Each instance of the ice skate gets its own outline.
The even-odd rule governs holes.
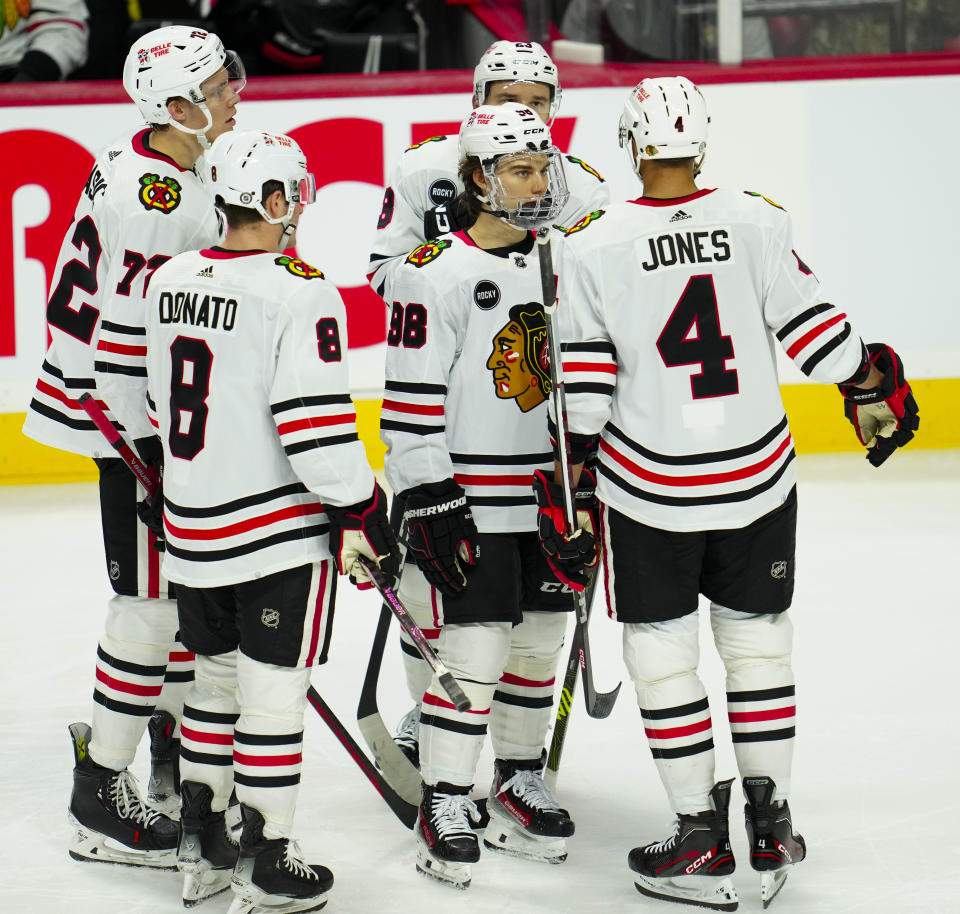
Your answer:
[[[170,817],[177,817],[180,813],[180,790],[179,767],[180,740],[174,736],[176,721],[168,711],[158,710],[152,716],[148,724],[148,731],[150,738],[151,762],[151,773],[148,781],[147,800],[152,807]]]
[[[542,779],[542,758],[535,760],[496,760],[494,780],[487,805],[490,821],[485,831],[484,840],[485,847],[526,859],[558,864],[567,858],[566,838],[574,834],[575,827],[566,810],[559,807],[555,797]]]
[[[137,792],[135,779],[127,770],[115,771],[96,764],[89,756],[88,750],[91,728],[86,723],[74,723],[69,726],[75,755],[74,782],[69,807],[69,820],[76,830],[68,852],[73,859],[175,870],[178,833],[177,823],[146,805]]]
[[[409,760],[413,766],[419,770],[420,765],[419,754],[419,738],[420,704],[418,703],[400,720],[397,731],[393,738],[395,743]]]
[[[176,866],[184,874],[183,901],[185,907],[191,907],[229,889],[239,850],[238,843],[227,833],[224,812],[211,812],[212,790],[208,785],[190,781],[182,783],[182,797],[181,832]]]
[[[425,784],[416,827],[417,849],[417,871],[424,875],[462,890],[470,885],[472,871],[471,864],[479,860],[479,843],[471,824],[479,819],[476,806],[468,795],[469,789],[440,782],[435,786]]]
[[[728,817],[731,779],[716,784],[710,794],[714,808],[697,814],[679,814],[673,834],[665,840],[632,849],[628,857],[628,865],[640,878],[634,884],[642,894],[657,899],[725,911],[735,911],[738,906],[738,896],[730,878],[736,867],[729,840]]]
[[[257,810],[242,804],[244,826],[241,837],[239,854],[230,884],[235,896],[227,914],[292,914],[319,910],[327,904],[327,894],[335,881],[332,872],[324,866],[304,863],[296,842],[285,838],[268,839],[263,837],[264,819]]]
[[[806,856],[806,847],[803,837],[793,832],[790,809],[786,800],[777,804],[773,800],[776,785],[770,777],[748,777],[743,779],[743,787],[747,802],[745,806],[745,821],[750,850],[752,867],[761,874],[761,898],[764,908],[768,907],[780,890],[786,880],[789,867],[802,861]]]

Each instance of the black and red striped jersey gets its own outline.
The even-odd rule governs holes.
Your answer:
[[[46,314],[51,340],[27,414],[23,433],[45,444],[87,456],[116,456],[76,401],[85,392],[99,398],[109,417],[133,439],[150,433],[142,395],[145,387],[143,313],[146,290],[153,272],[174,254],[217,243],[222,229],[209,192],[194,171],[181,169],[171,158],[149,148],[150,130],[141,128],[109,145],[95,162],[62,245],[52,283]]]
[[[637,521],[666,530],[689,531],[743,527],[782,503],[795,483],[794,447],[779,388],[775,347],[778,343],[806,376],[818,382],[840,382],[852,377],[862,363],[863,345],[843,311],[823,300],[818,279],[794,249],[790,218],[782,208],[758,194],[721,190],[702,190],[687,197],[668,200],[640,199],[614,205],[569,229],[562,247],[558,316],[569,423],[572,432],[600,435],[598,495],[605,503]]]
[[[330,557],[324,503],[340,506],[362,502],[374,492],[374,476],[357,433],[355,410],[349,395],[345,309],[337,289],[314,267],[290,256],[259,251],[231,252],[217,248],[181,254],[157,270],[151,282],[145,320],[148,382],[147,410],[164,448],[164,520],[166,543],[163,571],[170,580],[202,588],[230,584]]]
[[[395,492],[452,477],[464,487],[479,532],[520,532],[536,530],[536,506],[532,488],[532,471],[553,466],[545,411],[550,387],[538,254],[532,233],[520,246],[493,252],[477,247],[464,231],[424,244],[408,255],[396,272],[387,350],[381,437],[388,447],[385,463],[387,477]]]

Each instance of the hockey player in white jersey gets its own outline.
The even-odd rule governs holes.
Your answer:
[[[233,884],[233,913],[312,911],[323,905],[334,878],[326,867],[305,865],[290,837],[302,764],[303,717],[312,666],[325,662],[332,627],[337,568],[364,588],[372,585],[355,561],[361,555],[378,564],[389,580],[398,572],[399,551],[386,514],[386,499],[367,462],[348,390],[346,316],[338,291],[314,266],[282,253],[294,245],[300,213],[314,199],[315,185],[298,144],[287,136],[245,130],[220,137],[207,156],[209,184],[229,226],[223,245],[176,256],[153,275],[147,308],[148,411],[163,444],[164,573],[176,583],[182,640],[196,655],[196,679],[184,703],[181,766],[183,802],[179,864],[185,875],[184,902],[207,897]],[[244,816],[238,856],[225,834],[224,812],[234,785]]]
[[[346,317],[340,294],[316,267],[282,253],[293,245],[302,207],[314,201],[315,185],[298,144],[287,136],[244,130],[219,137],[207,157],[209,184],[229,226],[223,245],[179,255],[159,269],[151,282],[147,311],[148,411],[163,444],[164,573],[176,583],[182,639],[196,655],[196,679],[185,700],[182,734],[182,832],[178,862],[185,875],[185,904],[217,893],[231,882],[235,895],[230,913],[314,911],[323,905],[334,878],[326,867],[304,863],[290,837],[302,764],[303,717],[312,666],[325,662],[332,628],[337,569],[364,587],[373,586],[356,561],[359,555],[378,565],[390,582],[398,571],[399,553],[386,513],[386,500],[365,457],[348,388]],[[225,834],[224,813],[234,784],[244,817],[239,852]]]
[[[793,830],[788,802],[796,707],[791,659],[796,510],[794,449],[778,386],[775,344],[813,381],[839,384],[846,409],[875,466],[910,439],[918,424],[916,404],[896,354],[885,344],[864,345],[843,311],[824,299],[817,278],[793,247],[790,218],[782,208],[757,193],[697,187],[696,180],[706,147],[708,115],[700,90],[684,77],[646,79],[631,91],[620,120],[620,141],[643,185],[643,196],[596,214],[566,231],[559,274],[558,319],[573,458],[581,461],[585,446],[599,437],[598,482],[609,612],[623,624],[623,652],[634,684],[650,747],[677,821],[675,832],[663,841],[633,848],[628,857],[640,892],[649,895],[728,911],[738,906],[728,825],[731,780],[715,782],[712,720],[706,692],[698,674],[698,594],[709,599],[714,642],[726,668],[727,715],[743,789],[751,866],[760,872],[765,907],[781,887],[789,865],[803,861],[806,844]],[[545,548],[556,551],[557,524],[546,525]]]
[[[142,393],[145,377],[142,316],[145,289],[158,266],[180,251],[215,243],[221,231],[211,198],[193,168],[205,145],[231,128],[244,78],[242,64],[212,32],[176,26],[150,31],[132,46],[125,62],[123,84],[147,124],[125,134],[100,153],[84,188],[58,259],[47,310],[51,340],[24,426],[25,434],[45,444],[94,458],[98,467],[106,565],[113,591],[97,653],[91,741],[85,723],[73,726],[76,760],[70,816],[77,829],[70,851],[77,858],[172,868],[175,863],[176,823],[144,806],[127,768],[149,723],[153,749],[149,798],[170,812],[179,808],[175,771],[180,708],[192,673],[192,656],[176,641],[177,615],[151,531],[137,520],[137,500],[144,497],[133,477],[77,403],[85,392],[101,400],[112,420],[138,442],[147,461],[159,457],[148,449],[152,429],[145,423]],[[128,387],[141,391],[135,408],[130,409]]]
[[[437,649],[473,703],[470,712],[457,712],[434,677],[422,696],[420,759],[424,790],[416,831],[419,870],[462,888],[470,884],[471,864],[479,860],[476,807],[469,795],[488,725],[496,758],[485,836],[487,846],[532,859],[559,863],[575,825],[543,782],[541,750],[550,719],[555,671],[572,597],[539,550],[530,473],[550,463],[545,404],[550,391],[540,282],[533,229],[552,223],[566,198],[562,156],[551,144],[549,130],[531,108],[509,103],[476,108],[462,125],[459,138],[461,182],[468,188],[458,202],[471,213],[470,227],[423,244],[408,255],[396,274],[386,361],[386,386],[381,422],[387,476],[402,506],[407,552],[399,593],[407,606],[429,606],[426,624],[441,630]]]
[[[436,136],[415,144],[405,151],[390,175],[373,243],[368,275],[372,286],[385,300],[390,301],[389,280],[404,258],[415,246],[438,235],[464,228],[470,217],[453,203],[465,187],[458,173],[458,145],[456,136]],[[542,46],[534,42],[514,42],[503,40],[494,43],[482,55],[474,70],[473,107],[514,102],[531,107],[548,126],[557,115],[562,94],[557,67]],[[569,198],[555,219],[559,224],[568,225],[606,204],[610,198],[605,180],[588,164],[572,155],[565,155]]]
[[[410,147],[401,157],[389,179],[370,257],[369,272],[370,283],[389,305],[393,298],[388,283],[412,249],[425,241],[468,226],[472,216],[456,202],[465,185],[458,171],[458,142],[456,136],[437,136]],[[562,92],[557,67],[542,46],[534,42],[514,42],[497,41],[483,53],[474,71],[474,106],[520,103],[534,110],[545,123],[550,124],[559,110]],[[603,178],[583,160],[567,154],[564,158],[569,197],[554,221],[569,226],[609,202],[609,190]],[[432,672],[405,634],[401,634],[404,668],[411,697],[422,695]],[[419,706],[414,706],[401,721],[395,740],[415,765],[418,761]],[[424,632],[433,641],[440,634],[437,626],[427,625]]]

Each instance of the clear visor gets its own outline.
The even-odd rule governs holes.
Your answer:
[[[305,177],[300,179],[289,179],[287,182],[287,190],[286,197],[291,203],[298,204],[305,206],[314,203],[316,199],[316,185],[313,173],[307,173]]]
[[[218,79],[214,82],[211,78],[212,85],[203,84],[202,88],[205,94],[203,101],[218,101],[229,88],[232,93],[239,95],[246,83],[246,75],[245,68],[241,59],[233,50],[226,50],[223,66],[226,72],[225,78]]]
[[[570,197],[563,166],[562,155],[557,148],[552,146],[537,153],[521,153],[500,157],[483,165],[489,203],[494,214],[516,227],[526,229],[536,229],[551,224],[559,215]],[[517,177],[515,173],[507,177],[506,173],[510,164],[530,160],[531,171],[543,168],[540,159],[547,158],[546,185],[542,192],[529,195],[517,195]]]

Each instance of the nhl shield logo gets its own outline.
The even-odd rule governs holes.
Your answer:
[[[116,581],[119,580],[120,574],[120,569],[119,562],[115,560],[111,560],[109,564],[109,576],[112,581]]]
[[[770,573],[772,578],[780,580],[786,578],[787,562],[785,561],[777,561],[772,563]]]
[[[181,186],[174,178],[167,176],[162,178],[157,174],[146,173],[139,180],[140,185],[139,200],[146,210],[157,210],[163,213],[170,213],[179,206],[181,199]]]
[[[279,624],[279,612],[273,609],[267,608],[263,608],[261,615],[261,621],[263,625],[269,628],[277,628]]]

